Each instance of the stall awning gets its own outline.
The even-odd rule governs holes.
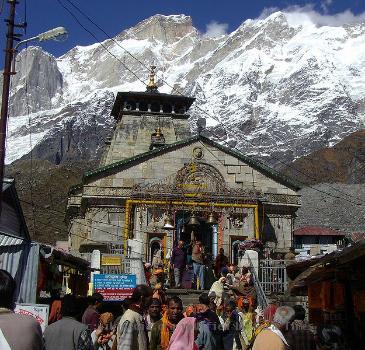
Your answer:
[[[344,236],[347,234],[327,227],[315,226],[304,226],[294,230],[294,236]]]
[[[308,260],[309,261],[288,265],[287,270],[289,277],[294,277],[296,272],[297,275],[290,285],[289,288],[291,294],[297,294],[310,284],[320,281],[349,277],[354,278],[353,272],[350,268],[353,263],[362,265],[365,258],[365,240],[361,240],[353,245],[326,255],[320,258]],[[352,274],[348,273],[349,268],[352,272]]]

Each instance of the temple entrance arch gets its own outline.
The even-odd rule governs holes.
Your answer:
[[[231,236],[230,251],[230,260],[232,264],[237,265],[238,265],[239,259],[239,245],[248,238],[244,236],[240,237]]]
[[[201,241],[205,249],[205,253],[211,255],[214,259],[217,254],[217,225],[211,225],[206,222],[207,218],[207,212],[198,212],[194,213],[194,214],[199,222],[199,225],[193,226],[189,225],[190,217],[191,219],[192,212],[181,211],[177,211],[175,215],[176,225],[176,242],[180,240],[184,241],[186,247],[193,241]]]
[[[160,250],[162,249],[162,242],[160,237],[155,237],[157,236],[150,238],[149,243],[149,251],[148,249],[149,258],[148,260],[151,264],[155,254]]]

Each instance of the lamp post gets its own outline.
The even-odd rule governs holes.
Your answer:
[[[24,28],[26,24],[15,24],[15,8],[18,1],[16,0],[8,0],[10,10],[8,19],[6,20],[8,28],[7,33],[7,39],[5,53],[5,61],[3,75],[3,81],[2,100],[0,120],[0,172],[1,188],[3,183],[5,160],[5,151],[6,131],[8,115],[10,84],[10,76],[16,73],[11,70],[13,58],[15,51],[19,46],[21,44],[31,41],[38,41],[55,40],[67,37],[67,32],[65,28],[61,27],[56,28],[33,37],[19,42],[13,49],[14,40],[19,41],[19,34],[14,34],[14,28],[17,27]],[[0,216],[1,218],[2,200],[2,187],[0,193]]]
[[[18,47],[23,44],[33,41],[38,41],[40,42],[52,40],[59,41],[63,41],[67,39],[68,34],[67,30],[63,27],[57,27],[55,28],[27,39],[21,41],[17,43],[13,50],[14,58],[13,56],[12,63],[12,70],[10,74],[16,74],[15,69],[15,61]]]

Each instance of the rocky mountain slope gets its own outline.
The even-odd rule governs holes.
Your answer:
[[[80,182],[84,171],[89,169],[96,165],[94,162],[78,162],[56,165],[46,160],[19,160],[6,167],[6,176],[15,178],[17,191],[31,237],[36,241],[53,244],[58,240],[68,240],[68,230],[65,220],[65,210],[67,202],[67,195],[70,187]]]
[[[113,39],[85,47],[76,47],[58,59],[34,46],[17,56],[17,75],[13,76],[7,155],[8,163],[25,156],[33,148],[33,158],[59,163],[99,158],[106,136],[112,132],[113,120],[109,115],[116,91],[145,90],[144,85],[124,67],[129,67],[142,81],[147,81],[149,64],[155,63],[159,68],[160,91],[186,94],[198,98],[191,110],[192,128],[197,117],[206,117],[213,136],[246,153],[265,158],[275,165],[279,159],[289,161],[321,148],[332,145],[364,126],[365,88],[365,23],[335,27],[317,26],[308,19],[299,19],[292,13],[277,12],[264,19],[246,21],[230,34],[212,38],[199,33],[193,26],[191,18],[183,15],[168,16],[156,15],[119,34]],[[128,49],[132,56],[122,48]]]
[[[365,129],[346,136],[343,140],[332,147],[327,147],[316,151],[306,156],[300,158],[296,160],[291,164],[281,167],[281,171],[303,183],[309,185],[321,183],[339,183],[358,184],[365,183]]]

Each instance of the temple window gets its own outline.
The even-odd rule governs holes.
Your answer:
[[[152,103],[151,106],[151,112],[160,112],[160,104],[156,103]]]
[[[172,113],[172,106],[169,104],[164,104],[163,107],[163,113]]]
[[[147,103],[142,101],[142,102],[139,103],[139,110],[142,111],[148,111],[148,107]]]

